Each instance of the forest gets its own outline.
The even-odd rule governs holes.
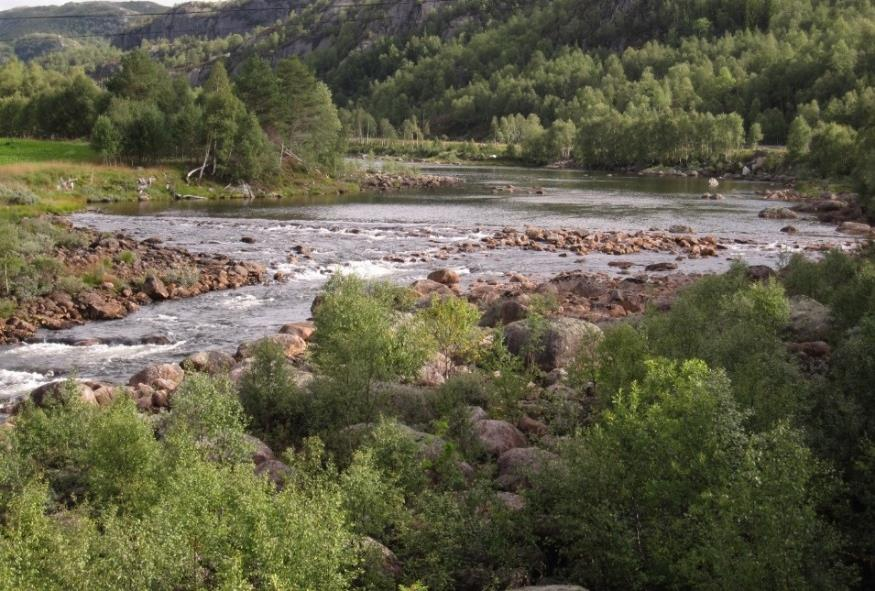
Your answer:
[[[134,165],[164,162],[189,163],[200,179],[205,175],[229,181],[270,183],[288,158],[303,169],[333,172],[344,149],[337,111],[327,88],[295,57],[280,61],[275,69],[253,56],[232,82],[222,62],[215,62],[204,85],[193,89],[185,77],[173,76],[146,53],[138,50],[125,54],[116,73],[101,87],[81,71],[65,73],[12,59],[0,67],[0,135],[59,138],[88,138],[107,163],[119,162]]]

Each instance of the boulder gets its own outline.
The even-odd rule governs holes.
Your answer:
[[[505,342],[510,352],[540,366],[545,371],[550,371],[558,367],[567,367],[573,362],[578,351],[585,342],[601,340],[602,332],[599,327],[586,321],[572,318],[563,317],[544,321],[546,326],[536,328],[541,340],[536,343],[532,342],[533,328],[527,320],[516,321],[504,327]]]
[[[774,207],[772,208],[767,208],[760,211],[758,215],[760,218],[774,220],[779,220],[798,219],[798,214],[790,209],[788,208]]]
[[[752,265],[747,268],[746,274],[748,278],[753,281],[766,281],[771,278],[776,276],[775,271],[770,267],[766,265]]]
[[[263,343],[268,342],[274,343],[280,347],[287,358],[294,358],[299,356],[305,352],[307,348],[307,342],[302,338],[296,334],[278,334],[262,338],[255,341],[244,342],[239,346],[235,357],[239,360],[249,358],[253,356],[257,347]]]
[[[79,400],[84,403],[94,405],[98,405],[98,401],[91,386],[87,383],[83,381],[61,380],[42,385],[30,392],[29,398],[37,406],[45,406],[51,403],[56,403],[68,401],[68,395]]]
[[[787,346],[788,351],[796,354],[814,358],[822,358],[829,357],[832,352],[830,345],[823,341],[815,341],[811,342],[805,342],[789,343]]]
[[[790,316],[787,328],[794,341],[801,342],[826,341],[830,338],[832,326],[831,313],[828,307],[813,299],[803,295],[790,297]]]
[[[429,279],[415,281],[411,286],[411,289],[418,295],[423,298],[434,296],[455,296],[455,292],[445,285]]]
[[[185,374],[184,370],[177,364],[169,363],[152,365],[145,368],[130,378],[128,384],[133,387],[141,385],[145,385],[157,390],[166,390],[173,391],[180,385],[184,378]]]
[[[199,372],[206,373],[210,375],[216,375],[229,372],[235,365],[234,357],[222,351],[208,351],[206,352],[198,352],[191,355],[184,360],[181,365],[184,369]]]
[[[270,447],[266,445],[263,441],[251,435],[246,434],[244,437],[245,441],[251,446],[252,450],[251,458],[254,464],[259,465],[267,461],[275,460],[274,454]]]
[[[373,557],[376,564],[385,575],[392,579],[399,579],[403,572],[402,566],[400,561],[392,550],[372,537],[367,536],[362,539],[362,548],[368,556]]]
[[[142,291],[152,299],[158,301],[165,300],[170,298],[170,292],[161,279],[153,275],[149,275],[144,282]]]
[[[525,447],[527,443],[525,436],[514,426],[506,421],[485,419],[474,422],[474,428],[477,439],[486,451],[495,456],[499,456],[508,450],[521,447]]]
[[[497,481],[500,487],[507,490],[517,490],[530,486],[531,482],[530,478],[539,474],[547,463],[556,457],[553,453],[535,447],[516,447],[501,454],[498,459],[498,467],[499,473]]]
[[[511,492],[501,491],[495,494],[499,501],[509,510],[513,512],[522,511],[525,507],[525,499],[520,495]]]
[[[93,291],[87,291],[80,294],[77,299],[80,308],[87,319],[96,320],[109,320],[122,318],[127,315],[127,309],[119,302],[113,299],[107,299],[98,293]]]
[[[444,269],[439,269],[432,272],[427,276],[427,279],[447,286],[456,285],[460,282],[459,274],[454,270],[443,268]]]
[[[264,476],[274,483],[277,487],[281,489],[291,474],[291,468],[282,462],[274,459],[269,459],[257,464],[254,471],[257,476]]]
[[[690,226],[675,224],[676,225],[671,225],[668,229],[669,232],[673,234],[689,234],[695,232]]]
[[[788,234],[793,235],[798,233],[798,229],[794,226],[792,225],[788,225],[781,228],[780,232]]]
[[[479,326],[484,327],[493,327],[499,324],[509,324],[524,319],[528,316],[528,308],[516,299],[502,299],[490,305],[479,321]]]
[[[678,264],[671,262],[660,262],[658,263],[649,264],[645,268],[645,272],[665,272],[675,270],[678,268]]]
[[[872,234],[874,230],[867,224],[847,221],[842,223],[838,226],[837,231],[848,234],[866,236]]]
[[[309,341],[316,329],[314,323],[309,321],[302,321],[298,322],[288,323],[282,326],[279,331],[280,334],[288,334],[297,335],[305,341]]]

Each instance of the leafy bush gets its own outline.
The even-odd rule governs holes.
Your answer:
[[[37,195],[24,185],[20,184],[16,184],[0,183],[0,201],[4,202],[8,205],[33,205],[39,202]]]
[[[737,266],[723,276],[704,278],[680,294],[667,314],[650,313],[643,324],[651,355],[669,357],[678,360],[700,358],[712,366],[725,369],[731,380],[735,397],[742,407],[753,411],[749,421],[758,428],[768,428],[784,418],[792,417],[805,408],[806,385],[781,339],[781,332],[788,319],[789,307],[782,287],[773,281],[766,283],[748,283],[743,266]]]
[[[4,452],[0,464],[0,581],[9,589],[161,589],[322,589],[337,591],[348,589],[357,574],[358,544],[348,527],[343,497],[337,485],[317,478],[295,480],[279,492],[269,480],[255,476],[250,462],[203,452],[205,441],[232,434],[242,435],[240,409],[226,382],[199,376],[184,383],[174,402],[174,408],[163,427],[165,437],[157,439],[148,422],[124,396],[104,409],[77,403],[72,385],[65,401],[41,410],[28,404],[16,419],[16,428],[0,434]]]
[[[255,347],[252,366],[241,379],[239,395],[242,407],[251,418],[256,434],[272,447],[281,449],[298,442],[310,434],[312,429],[311,402],[308,395],[297,387],[282,348],[278,345],[269,341],[263,341]]]
[[[337,274],[329,281],[315,311],[314,361],[321,372],[322,380],[315,390],[316,402],[326,425],[342,426],[360,422],[372,422],[376,417],[378,391],[374,387],[378,381],[388,381],[411,376],[422,366],[429,353],[428,341],[419,324],[395,311],[397,289],[367,284],[357,277]]]
[[[727,579],[743,588],[841,588],[847,580],[844,570],[834,567],[839,548],[835,534],[815,514],[822,469],[801,442],[801,435],[781,423],[765,433],[751,435],[744,429],[744,416],[733,399],[729,382],[723,372],[710,370],[702,361],[673,362],[648,361],[646,378],[620,394],[595,427],[570,440],[561,450],[561,460],[543,475],[531,495],[532,517],[546,536],[542,543],[561,558],[560,570],[579,583],[605,589],[682,588],[719,588]]]

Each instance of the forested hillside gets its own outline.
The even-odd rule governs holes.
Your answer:
[[[80,36],[85,35],[110,36],[140,23],[143,19],[142,14],[152,15],[164,12],[167,8],[157,3],[146,1],[124,1],[118,2],[97,0],[86,2],[69,2],[59,6],[21,7],[0,11],[0,41],[12,41],[26,35],[37,33]]]

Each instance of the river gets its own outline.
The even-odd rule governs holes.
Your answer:
[[[405,283],[424,277],[430,270],[446,266],[461,272],[464,279],[516,272],[539,278],[574,269],[613,271],[607,264],[614,256],[594,254],[582,258],[515,249],[486,250],[437,260],[433,257],[441,246],[466,241],[475,242],[504,226],[618,230],[665,229],[674,224],[690,226],[699,234],[713,234],[730,247],[717,257],[681,261],[680,271],[717,272],[727,268],[734,259],[777,266],[791,252],[819,243],[850,244],[832,228],[807,219],[792,221],[800,232],[792,237],[778,231],[788,222],[757,218],[758,211],[770,205],[755,193],[763,184],[726,181],[717,189],[727,198],[718,202],[699,198],[708,188],[707,179],[631,177],[590,175],[577,171],[475,166],[422,166],[424,173],[459,175],[467,182],[460,188],[375,195],[250,202],[155,202],[116,205],[71,216],[75,224],[109,232],[121,231],[140,239],[157,236],[167,245],[258,261],[288,276],[288,280],[147,306],[122,320],[90,323],[64,331],[39,331],[39,342],[0,349],[0,400],[19,395],[44,382],[69,375],[122,382],[149,362],[177,361],[195,351],[217,349],[233,351],[240,342],[273,333],[283,324],[308,318],[312,299],[330,274],[337,270]],[[641,265],[674,259],[673,255],[645,253],[622,257]],[[508,185],[542,189],[542,194],[497,192],[496,188]],[[310,258],[292,258],[298,245],[314,250]],[[141,344],[144,337],[164,337],[170,344]],[[65,344],[87,339],[101,341],[88,347]],[[254,238],[254,244],[243,243],[241,237]]]

